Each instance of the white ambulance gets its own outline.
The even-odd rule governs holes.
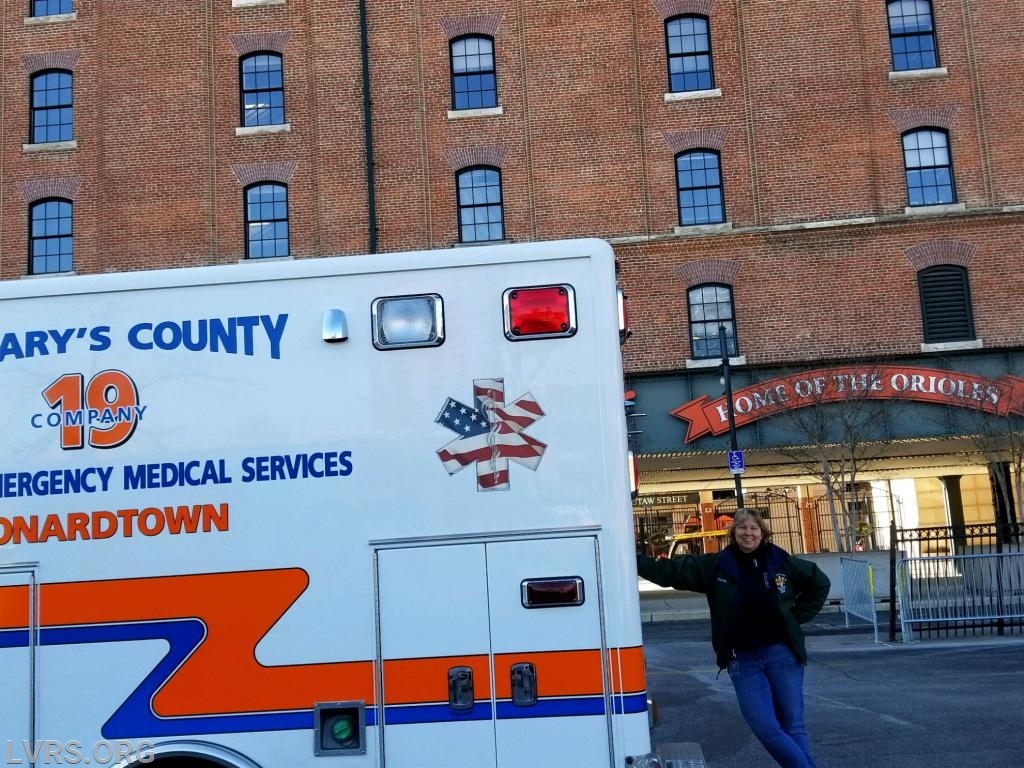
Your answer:
[[[612,250],[603,240],[581,240],[130,273],[26,279],[0,283],[0,681],[0,744],[8,765],[154,765],[160,768],[441,768],[522,768],[541,765],[622,766],[652,764],[635,567],[620,350],[620,314]]]

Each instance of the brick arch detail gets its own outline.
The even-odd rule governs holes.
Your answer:
[[[938,265],[955,265],[967,268],[971,261],[976,250],[976,246],[970,243],[955,240],[939,239],[924,242],[910,247],[904,250],[905,255],[915,271],[920,271],[926,268]]]
[[[268,50],[283,54],[292,33],[287,31],[230,34],[229,38],[232,45],[239,56],[262,50]]]
[[[710,16],[715,0],[652,0],[653,6],[662,19],[666,20],[673,17],[686,14],[696,14]]]
[[[469,148],[458,148],[444,151],[444,155],[452,171],[456,171],[473,166],[483,165],[501,168],[505,162],[509,151],[506,145]]]
[[[729,131],[727,127],[664,131],[662,136],[673,155],[692,149],[708,148],[720,151],[724,145]]]
[[[297,161],[276,161],[278,162],[243,164],[234,164],[232,169],[240,185],[244,187],[260,182],[269,182],[274,181],[287,184],[296,170]]]
[[[739,262],[721,259],[701,259],[678,266],[675,271],[677,276],[684,284],[688,290],[698,285],[711,283],[728,285],[732,286],[741,267]]]
[[[480,34],[495,37],[503,19],[503,13],[480,14],[455,16],[446,16],[439,19],[439,24],[449,40],[465,35],[474,34]]]
[[[75,50],[23,54],[21,58],[23,67],[29,75],[44,70],[54,69],[74,71],[82,55],[81,51]]]
[[[23,181],[17,183],[18,190],[23,200],[28,204],[46,198],[59,198],[75,200],[82,182],[82,177],[63,177]]]
[[[919,107],[890,110],[888,114],[891,120],[901,134],[917,128],[932,127],[938,127],[946,130],[950,130],[959,107],[955,105],[946,105],[931,107]]]

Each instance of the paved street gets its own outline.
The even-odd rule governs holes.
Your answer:
[[[1024,745],[1021,741],[1021,719],[1024,714],[1024,637],[926,640],[915,644],[874,645],[871,634],[844,632],[842,614],[822,614],[809,631],[808,644],[811,660],[805,682],[811,742],[819,768],[856,768],[985,766],[1015,768],[1024,765]],[[658,706],[659,722],[654,731],[655,742],[699,742],[708,768],[771,768],[774,764],[742,722],[726,672],[718,676],[709,641],[710,629],[707,620],[653,622],[644,625],[649,689]]]

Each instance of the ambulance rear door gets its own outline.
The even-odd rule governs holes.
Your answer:
[[[31,764],[25,746],[31,751],[36,738],[34,729],[36,649],[37,638],[36,623],[36,585],[34,568],[21,565],[4,566],[0,561],[0,679],[3,683],[3,693],[0,697],[0,722],[2,726],[4,756],[9,763]]]
[[[476,543],[381,550],[377,556],[378,583],[380,704],[378,714],[382,735],[385,768],[496,768],[495,758],[485,545]]]
[[[596,767],[610,764],[610,700],[607,691],[595,535],[564,535],[537,538],[390,548],[377,551],[382,743],[385,768],[419,768],[441,764],[449,768],[505,768],[563,762]]]
[[[611,701],[608,692],[596,539],[593,535],[523,541],[511,541],[487,544],[488,587],[490,600],[491,645],[495,669],[496,709],[496,745],[499,768],[538,765],[610,766],[610,745]]]

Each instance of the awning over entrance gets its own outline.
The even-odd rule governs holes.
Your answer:
[[[1016,352],[976,350],[940,358],[931,356],[811,368],[742,368],[732,370],[733,411],[737,446],[745,453],[744,483],[765,487],[807,485],[819,482],[826,462],[862,481],[986,473],[990,464],[1012,461],[1024,448],[1024,361]],[[721,370],[706,367],[668,374],[629,378],[628,385],[635,393],[630,445],[638,459],[641,494],[699,491],[732,487],[727,454],[730,444]]]
[[[954,473],[981,474],[986,472],[986,457],[978,450],[976,437],[961,436],[945,438],[929,438],[882,441],[861,448],[870,458],[865,459],[857,474],[859,480],[868,481],[904,478],[938,476]],[[685,451],[645,454],[638,455],[641,491],[647,494],[693,491],[716,488],[728,489],[734,485],[727,468],[727,449],[705,451]],[[807,448],[796,447],[745,449],[746,471],[743,476],[744,484],[755,484],[764,486],[813,484],[820,481],[809,470]],[[844,455],[845,447],[836,445],[825,448],[823,452],[839,461]]]

